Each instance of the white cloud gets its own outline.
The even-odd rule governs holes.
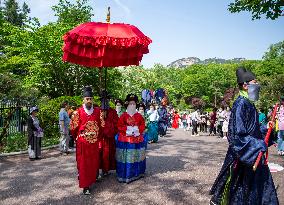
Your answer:
[[[114,0],[116,4],[122,8],[126,13],[128,15],[130,15],[130,9],[124,4],[119,0]]]

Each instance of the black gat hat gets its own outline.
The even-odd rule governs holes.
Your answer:
[[[256,79],[255,74],[248,70],[247,70],[243,67],[239,67],[236,71],[237,83],[239,84],[251,81],[252,80]]]
[[[93,95],[92,88],[89,86],[85,86],[87,87],[84,87],[83,93],[83,97],[93,97]]]

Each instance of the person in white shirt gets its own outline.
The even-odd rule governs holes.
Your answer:
[[[223,136],[224,134],[223,139],[227,139],[228,135],[228,128],[229,122],[231,111],[230,112],[230,107],[227,107],[226,111],[225,109],[224,112],[224,120],[222,128]]]
[[[196,111],[191,114],[192,128],[193,126],[192,131],[192,136],[199,136],[197,129],[198,123],[199,123],[201,119],[200,118],[199,109],[196,110]]]
[[[186,131],[189,131],[192,123],[191,118],[191,114],[190,112],[187,116],[187,127]]]
[[[219,137],[222,138],[223,138],[224,134],[223,136],[223,132],[222,129],[225,117],[225,112],[223,107],[220,107],[217,113],[218,124],[217,129],[218,134],[219,132]]]

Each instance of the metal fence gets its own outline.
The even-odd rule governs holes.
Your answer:
[[[1,100],[0,103],[0,135],[6,125],[7,129],[5,130],[7,131],[7,135],[11,135],[18,134],[25,136],[27,136],[27,119],[29,114],[29,110],[31,106],[31,104],[27,102],[22,102],[10,100]]]

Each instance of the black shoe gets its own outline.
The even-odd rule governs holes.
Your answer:
[[[83,190],[83,194],[86,195],[90,195],[91,193],[90,192],[90,188],[86,187],[88,188],[84,188]]]
[[[96,178],[98,182],[99,181],[102,180],[103,177],[102,174],[98,174]]]
[[[108,172],[104,172],[103,175],[105,177],[110,175],[110,173]]]

